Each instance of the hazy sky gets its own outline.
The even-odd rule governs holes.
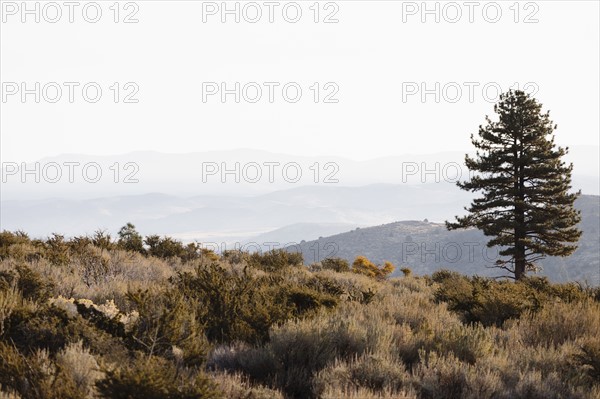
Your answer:
[[[27,1],[29,8],[39,7],[40,23],[34,22],[35,15],[23,14],[21,2],[2,1],[1,47],[1,155],[3,161],[28,161],[62,153],[114,154],[143,150],[182,152],[251,148],[302,155],[335,155],[358,159],[408,153],[430,153],[448,150],[470,150],[469,137],[492,111],[496,89],[523,88],[533,91],[558,124],[557,141],[564,145],[599,144],[599,1],[587,1],[485,2],[426,2],[432,14],[423,14],[422,2],[381,1],[289,2],[226,2],[229,8],[239,7],[240,23],[232,13],[222,24],[221,2],[163,1],[120,2],[117,16],[112,1],[82,2],[73,10],[74,23],[69,22],[69,10],[61,1],[54,3]],[[211,90],[234,89],[238,81],[240,103],[231,92],[222,103],[220,92],[210,96]],[[40,103],[35,102],[35,82],[40,82]],[[93,103],[97,86],[103,91],[97,102]],[[22,100],[22,88],[34,90]],[[94,21],[98,7],[103,12],[98,22]],[[299,8],[302,13],[297,23],[292,22]],[[430,93],[422,100],[423,83]],[[69,102],[69,87],[73,88],[73,102]],[[298,86],[303,93],[294,103]],[[87,84],[87,101],[81,89]],[[126,96],[138,103],[125,103]],[[123,23],[126,17],[138,23]],[[274,101],[268,101],[271,87]],[[274,23],[268,22],[271,9]]]

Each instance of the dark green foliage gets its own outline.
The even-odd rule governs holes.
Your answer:
[[[19,394],[22,399],[80,399],[86,396],[85,387],[78,385],[76,381],[59,367],[51,363],[47,357],[37,354],[25,356],[15,348],[0,341],[0,386],[11,391]]]
[[[256,252],[251,254],[248,258],[247,262],[249,266],[269,272],[274,272],[283,270],[287,267],[292,266],[301,266],[303,263],[303,258],[301,253],[295,252],[289,252],[283,249],[273,249],[263,254]]]
[[[213,399],[222,398],[221,394],[217,391],[213,383],[201,372],[187,370],[175,367],[172,363],[156,356],[144,357],[139,356],[128,365],[113,369],[106,370],[106,377],[96,383],[100,397],[115,399]]]
[[[180,361],[187,367],[200,367],[206,359],[206,354],[208,347],[203,328],[196,315],[194,304],[187,301],[185,297],[177,290],[171,290],[159,294],[146,291],[139,291],[128,294],[128,299],[132,302],[139,313],[139,317],[130,335],[131,347],[138,349],[150,356],[157,355],[167,358],[174,356],[174,347],[179,348],[183,353]]]
[[[111,235],[107,232],[103,230],[97,230],[91,238],[93,245],[103,250],[110,250],[115,248],[115,244],[112,239]]]
[[[51,281],[47,281],[39,274],[26,265],[17,265],[13,271],[0,271],[0,290],[5,290],[13,286],[20,291],[24,298],[36,301],[46,301],[52,294],[54,289],[54,285]]]
[[[145,238],[144,243],[149,247],[147,251],[149,255],[161,258],[178,257],[183,254],[183,245],[178,241],[169,237],[162,238],[157,235],[150,235]]]
[[[461,189],[474,192],[482,191],[482,196],[475,199],[468,209],[469,215],[457,218],[457,223],[445,222],[449,229],[476,227],[492,238],[487,246],[501,246],[499,254],[508,258],[496,261],[496,266],[506,270],[519,280],[529,271],[538,270],[535,262],[547,256],[567,256],[573,253],[578,246],[569,244],[578,242],[581,233],[576,226],[581,220],[580,213],[572,207],[578,195],[570,193],[573,164],[566,166],[561,159],[569,150],[555,146],[553,133],[556,127],[547,113],[542,113],[540,104],[526,93],[517,90],[502,94],[499,103],[493,108],[499,117],[499,122],[494,122],[486,116],[487,125],[479,128],[479,139],[471,136],[472,143],[478,151],[475,158],[466,157],[465,162],[469,170],[475,173],[470,180],[456,183]]]
[[[581,345],[581,352],[574,357],[576,361],[583,369],[589,378],[591,382],[596,381],[600,381],[600,337],[597,336],[588,340]]]
[[[46,349],[55,352],[61,349],[69,342],[75,342],[82,337],[82,332],[80,324],[77,320],[71,320],[67,314],[62,310],[52,306],[45,305],[36,311],[26,308],[17,308],[5,322],[4,331],[2,339],[12,343],[20,350],[26,353],[35,349]]]
[[[49,260],[53,264],[60,266],[65,265],[69,263],[69,248],[68,243],[64,241],[64,236],[54,233],[52,237],[48,238],[45,243],[45,249],[44,257]]]
[[[79,302],[75,299],[74,303],[77,309],[78,314],[91,323],[97,328],[115,337],[126,337],[124,325],[116,319],[112,319],[107,316],[93,307]]]
[[[27,234],[21,231],[11,232],[5,230],[0,233],[0,260],[5,259],[10,257],[18,261],[31,261],[39,259],[43,250],[42,245],[35,245],[29,238]]]
[[[39,378],[38,374],[38,370],[34,370],[28,367],[27,360],[18,350],[4,342],[0,340],[0,385],[5,388],[9,388],[24,397],[33,397],[27,394],[27,390],[35,391],[35,388],[29,388],[28,385]]]
[[[307,282],[307,286],[312,288],[322,293],[328,294],[335,298],[338,298],[342,295],[346,293],[344,288],[334,279],[321,276],[316,276]]]
[[[544,278],[527,278],[515,283],[507,281],[498,281],[475,276],[471,278],[457,273],[445,270],[441,270],[432,274],[432,279],[440,284],[435,294],[436,299],[447,303],[449,310],[459,313],[467,323],[481,322],[485,326],[494,325],[501,326],[506,320],[518,318],[526,311],[537,312],[545,302],[559,300],[565,302],[573,302],[582,301],[591,297],[588,293],[576,284],[551,284]]]
[[[177,279],[173,280],[177,290],[183,293],[189,303],[195,303],[197,316],[204,327],[209,341],[222,342],[242,341],[252,343],[265,342],[269,336],[269,329],[272,325],[323,307],[330,308],[337,306],[339,293],[333,286],[326,288],[313,279],[315,284],[310,283],[305,286],[296,284],[284,283],[282,276],[253,277],[246,268],[240,273],[229,273],[216,263],[197,266],[195,275],[190,273],[180,273]]]
[[[287,292],[288,299],[294,306],[298,315],[309,311],[318,309],[322,307],[331,308],[335,307],[338,303],[337,298],[331,295],[320,293],[308,287],[297,286],[295,287],[291,287]]]
[[[145,250],[143,246],[143,240],[142,236],[138,233],[133,224],[128,223],[120,229],[118,233],[119,238],[116,244],[121,248],[130,251],[142,253],[145,253]]]
[[[346,259],[338,258],[326,258],[321,261],[322,268],[326,270],[332,270],[338,272],[350,272],[350,267],[349,263]]]
[[[17,287],[21,292],[24,298],[31,299],[37,301],[45,301],[53,294],[54,284],[50,281],[48,281],[39,274],[27,266],[23,265],[18,265],[16,269],[18,276]]]
[[[277,293],[270,289],[274,282],[273,278],[254,278],[245,269],[240,275],[230,274],[214,263],[197,267],[195,275],[188,273],[181,273],[174,282],[177,289],[184,293],[185,297],[197,303],[197,315],[205,327],[206,336],[212,341],[221,342],[230,342],[234,340],[239,340],[249,342],[258,342],[265,341],[268,337],[268,329],[274,322],[286,319],[291,316],[291,309],[285,301],[277,303],[276,298]]]
[[[212,251],[201,247],[200,243],[191,243],[184,245],[181,241],[168,237],[161,237],[157,235],[150,235],[145,238],[144,242],[148,247],[146,253],[152,256],[164,259],[173,258],[179,258],[184,262],[205,258],[210,261],[214,261],[218,259]]]
[[[528,277],[523,279],[523,283],[527,286],[549,297],[557,298],[564,302],[569,302],[567,303],[583,301],[591,296],[593,299],[593,292],[585,289],[580,285],[575,283],[553,284],[545,277]]]

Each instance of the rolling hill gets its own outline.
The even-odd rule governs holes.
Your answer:
[[[339,257],[352,261],[357,255],[364,255],[374,262],[380,264],[387,260],[398,266],[409,266],[416,274],[429,274],[436,270],[443,268],[458,271],[465,274],[475,274],[491,276],[498,276],[502,274],[502,270],[489,268],[498,257],[496,248],[486,248],[487,237],[477,230],[447,231],[443,224],[423,221],[402,221],[365,228],[360,228],[344,233],[309,241],[302,242],[289,250],[301,250],[307,263],[317,262],[327,257]],[[583,234],[576,252],[568,258],[549,257],[540,262],[543,269],[540,275],[546,275],[553,281],[586,281],[591,284],[600,285],[600,196],[582,195],[576,202],[576,206],[582,213],[582,220],[580,224]]]

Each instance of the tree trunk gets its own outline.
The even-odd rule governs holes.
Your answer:
[[[514,268],[515,275],[515,279],[518,281],[522,279],[525,275],[525,267],[526,261],[525,263],[524,248],[521,246],[517,246],[516,250],[515,259],[515,270]]]
[[[522,279],[525,275],[526,267],[526,249],[522,241],[526,238],[525,216],[525,212],[523,207],[525,197],[524,192],[525,187],[524,180],[524,172],[522,163],[520,161],[523,156],[523,152],[520,141],[515,138],[514,146],[515,144],[514,155],[515,159],[514,174],[514,187],[516,192],[515,217],[516,224],[514,232],[515,246],[514,260],[515,264],[514,274],[517,281]],[[519,137],[522,138],[523,134],[521,130]]]

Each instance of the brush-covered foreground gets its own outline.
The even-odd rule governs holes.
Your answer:
[[[102,234],[65,240],[56,235],[44,241],[29,239],[25,234],[5,232],[0,234],[0,398],[231,398],[235,399],[284,398],[541,398],[600,398],[600,291],[571,284],[555,285],[537,277],[520,282],[497,281],[440,271],[428,277],[414,277],[404,268],[404,278],[385,279],[393,265],[374,266],[365,257],[350,265],[336,258],[306,267],[298,255],[275,250],[261,255],[227,251],[222,256],[161,238],[150,248],[130,248]]]

